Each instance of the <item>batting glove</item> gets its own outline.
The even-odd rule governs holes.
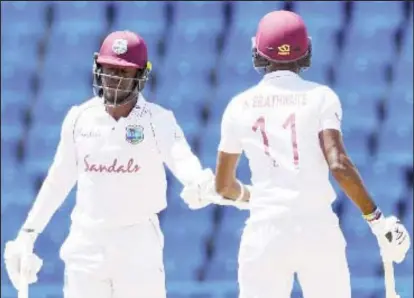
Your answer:
[[[381,214],[376,218],[371,220],[367,220],[370,227],[373,233],[376,237],[378,242],[383,259],[389,261],[393,261],[397,263],[401,263],[404,259],[411,245],[410,237],[407,230],[395,216],[385,217]]]
[[[37,282],[37,274],[42,266],[43,262],[38,256],[33,253],[34,242],[37,236],[37,233],[21,231],[15,240],[7,242],[5,246],[4,256],[7,273],[14,287],[19,291],[20,282],[22,277],[30,284]]]

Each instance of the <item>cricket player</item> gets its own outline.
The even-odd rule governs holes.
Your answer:
[[[238,277],[240,289],[240,298],[290,298],[295,272],[298,277],[305,298],[351,298],[350,275],[345,252],[346,242],[339,226],[338,219],[330,206],[336,196],[329,180],[330,172],[350,199],[358,206],[377,239],[383,257],[390,261],[401,262],[410,246],[410,239],[406,229],[395,217],[385,217],[366,190],[357,170],[345,151],[341,133],[342,108],[338,97],[333,90],[326,86],[302,79],[299,73],[310,66],[311,54],[311,42],[304,23],[300,16],[288,11],[274,11],[264,16],[258,26],[256,35],[252,40],[253,62],[255,69],[265,76],[258,84],[231,99],[223,115],[214,189],[224,198],[219,202],[232,200],[241,207],[248,202],[250,213],[242,237],[239,254],[239,268]],[[238,160],[242,152],[247,156],[252,174],[252,186],[243,185],[235,177]],[[213,197],[214,190],[205,187],[201,198]],[[190,195],[196,188],[185,188],[182,193],[183,197]]]
[[[128,31],[110,33],[103,42],[99,52],[94,57],[93,70],[95,97],[81,105],[72,107],[63,122],[60,141],[52,165],[30,212],[16,239],[6,244],[4,256],[8,274],[15,288],[19,289],[22,276],[33,284],[43,263],[33,252],[34,242],[77,182],[76,203],[71,217],[72,221],[70,232],[61,249],[60,255],[65,263],[64,298],[126,298],[131,297],[166,298],[165,277],[163,265],[163,235],[160,229],[157,213],[166,208],[166,179],[164,163],[184,185],[206,176],[211,182],[212,170],[202,170],[198,159],[193,154],[172,112],[146,100],[141,93],[151,70],[145,42],[139,35]],[[186,201],[192,208],[201,207],[200,201]]]

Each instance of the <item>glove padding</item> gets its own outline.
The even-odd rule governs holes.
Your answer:
[[[406,254],[410,248],[411,242],[410,237],[406,229],[395,216],[386,217],[382,216],[380,218],[369,223],[370,226],[373,233],[376,237],[379,245],[382,258],[387,261],[393,261],[397,263],[401,263],[404,259]]]
[[[4,256],[7,273],[14,287],[19,290],[21,278],[24,277],[26,282],[30,284],[37,282],[37,274],[40,270],[44,262],[36,255],[33,252],[34,241],[36,236],[30,235],[35,233],[20,232],[18,237],[13,241],[6,242]]]
[[[201,175],[190,184],[184,187],[184,188],[180,194],[181,198],[187,203],[190,209],[198,209],[203,208],[211,204],[234,206],[240,209],[249,209],[248,202],[238,202],[231,200],[225,199],[221,196],[215,191],[215,177],[211,169],[208,168],[203,170]]]
[[[198,209],[203,208],[207,206],[212,203],[213,199],[209,197],[217,195],[215,192],[212,192],[214,185],[214,181],[215,177],[211,169],[208,168],[203,170],[200,176],[196,177],[190,184],[186,185],[180,194],[181,198],[186,202],[190,209]]]

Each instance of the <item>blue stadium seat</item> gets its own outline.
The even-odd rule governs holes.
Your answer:
[[[403,4],[401,1],[361,1],[357,2],[353,2],[353,21],[354,25],[358,28],[375,27],[391,27],[396,28],[400,24],[402,20]]]
[[[270,2],[264,1],[257,1],[253,2],[247,1],[246,2],[240,1],[231,2],[234,10],[233,17],[234,26],[237,28],[243,28],[251,32],[250,36],[255,36],[255,31],[260,20],[263,17],[268,13],[277,10],[283,9],[284,5],[283,1],[274,1]]]
[[[179,235],[170,233],[165,235],[164,263],[166,275],[172,280],[188,281],[193,280],[197,270],[201,267],[204,257],[202,249],[203,243],[202,239],[198,233],[183,235]],[[186,242],[186,246],[182,244]]]
[[[362,159],[366,159],[368,155],[368,136],[369,132],[363,129],[359,129],[358,127],[349,127],[349,126],[342,129],[344,143],[346,147],[348,153],[353,160],[354,158],[356,162]],[[348,114],[350,119],[354,116],[352,114]]]
[[[247,61],[251,62],[252,52],[252,38],[255,34],[254,30],[247,30],[251,28],[240,28],[236,25],[228,34],[226,38],[222,55],[222,60],[229,64]]]
[[[174,21],[175,30],[181,31],[186,30],[194,32],[203,32],[208,31],[215,34],[219,33],[222,29],[223,23],[223,3],[219,1],[193,1],[185,2],[179,1],[174,3],[175,12]]]
[[[190,146],[193,150],[194,154],[194,144],[199,137],[199,134],[201,125],[198,120],[198,119],[191,120],[184,116],[184,113],[179,113],[179,115],[176,115],[176,119],[178,124],[182,129],[184,133],[186,139]]]
[[[337,93],[340,99],[343,111],[343,119],[342,126],[345,131],[348,130],[358,129],[367,132],[371,132],[378,123],[376,107],[378,101],[377,94],[374,90],[375,88],[372,89],[373,93],[371,94],[361,89],[353,88],[351,83],[348,85],[341,85],[335,90]],[[348,90],[354,90],[351,92]]]
[[[379,161],[374,164],[370,171],[366,172],[364,176],[364,181],[367,188],[373,195],[376,201],[381,207],[386,214],[395,213],[395,209],[394,211],[396,201],[403,192],[404,184],[404,178],[403,173],[400,166],[387,162]]]
[[[312,65],[311,69],[316,67],[325,66],[329,64],[335,63],[338,53],[336,46],[335,40],[337,31],[332,29],[329,25],[312,31],[312,27],[308,29],[308,33],[311,37],[312,49]]]
[[[188,81],[184,78],[176,80],[171,73],[171,77],[166,76],[162,78],[158,88],[157,93],[151,101],[158,103],[165,108],[172,110],[181,120],[187,122],[187,120],[196,120],[198,114],[201,106],[205,99],[209,97],[211,90],[206,81],[203,81],[201,77],[199,81]]]
[[[1,150],[2,154],[1,177],[1,254],[5,243],[16,236],[36,195],[37,180],[45,175],[53,159],[59,138],[62,121],[70,107],[92,97],[92,54],[98,51],[104,35],[114,30],[129,30],[139,33],[147,42],[149,57],[157,76],[156,85],[148,84],[144,91],[146,99],[173,111],[190,144],[200,140],[197,154],[203,166],[215,168],[222,115],[231,98],[259,82],[262,77],[254,71],[251,60],[251,38],[255,33],[259,20],[268,12],[281,9],[287,4],[283,1],[230,2],[210,1],[173,3],[173,22],[167,27],[167,1],[60,2],[2,1],[2,17],[1,39],[2,46],[1,65]],[[413,43],[412,18],[404,23],[404,1],[353,2],[352,21],[344,24],[345,3],[293,1],[292,9],[302,15],[312,38],[312,67],[301,75],[306,79],[327,84],[329,66],[336,72],[334,90],[338,93],[344,113],[342,129],[347,151],[356,164],[369,191],[386,214],[397,214],[397,203],[404,199],[408,207],[402,219],[411,234],[413,215],[412,192],[405,173],[412,168]],[[179,196],[182,186],[168,169],[168,208],[162,212],[161,223],[165,238],[164,259],[170,298],[211,297],[231,298],[237,296],[237,258],[243,224],[249,213],[232,207],[209,206],[197,211],[190,210]],[[347,241],[347,253],[352,280],[353,296],[360,298],[384,297],[383,277],[378,275],[382,265],[377,242],[356,206],[335,185],[342,206],[341,225]],[[39,238],[36,248],[44,263],[39,279],[40,287],[31,287],[31,295],[41,298],[60,298],[64,267],[57,253],[69,229],[70,213],[74,201],[73,192]],[[397,288],[403,297],[411,297],[412,257],[414,250],[410,250],[405,261],[395,266]],[[241,156],[236,176],[245,183],[251,183],[247,157]],[[373,131],[379,134],[379,147],[377,156],[368,156],[367,138]],[[16,296],[2,265],[1,279],[4,298]],[[340,52],[336,47],[336,34],[341,28],[345,30],[344,46]],[[19,139],[25,142],[25,158],[21,164],[16,158]],[[54,8],[54,22],[48,35],[46,12],[49,5]],[[23,112],[30,107],[33,116],[32,127],[23,126]],[[397,52],[394,35],[398,28],[404,30],[401,51]],[[115,6],[114,23],[108,28],[106,10],[109,5]],[[216,37],[225,32],[223,53],[218,57]],[[230,28],[225,28],[225,5],[232,7]],[[377,107],[386,99],[385,122],[380,121]],[[38,93],[34,94],[31,87],[33,74],[41,79]],[[204,124],[200,116],[204,106],[211,108],[208,123]],[[44,60],[39,60],[39,44],[47,41]],[[211,69],[217,76],[217,86],[210,86],[209,77]],[[387,66],[392,66],[393,82],[386,82]],[[158,44],[162,40],[165,44],[165,56],[159,57]],[[214,242],[212,259],[207,258],[211,236]],[[206,288],[206,293],[198,294],[191,292],[192,287]],[[296,283],[292,298],[303,297]],[[218,207],[222,213],[221,222],[214,222]],[[54,295],[47,295],[44,288],[58,288]],[[197,281],[203,271],[206,275],[203,284]],[[216,281],[221,285],[216,287],[210,281]]]
[[[2,165],[2,173],[1,180],[2,186],[1,190],[2,198],[2,207],[10,205],[15,205],[24,206],[31,203],[34,198],[34,190],[32,182],[28,176],[19,172],[20,165],[15,163],[11,165],[9,164],[3,163],[4,159],[3,158]]]
[[[239,85],[242,81],[246,89],[250,87],[259,82],[262,76],[258,74],[255,70],[251,60],[246,57],[239,57],[239,59],[235,59],[235,57],[231,57],[231,53],[228,51],[227,55],[222,57],[222,61],[219,69],[218,76],[219,84],[225,84],[228,86]]]
[[[166,271],[167,275],[171,274],[171,278],[185,280],[192,279],[194,272],[201,264],[204,258],[204,242],[207,236],[211,231],[212,227],[211,216],[211,208],[204,208],[200,210],[191,211],[188,209],[179,214],[174,213],[168,208],[162,223],[162,227],[165,237],[165,249],[164,254]],[[185,245],[182,243],[188,243]]]
[[[251,172],[249,166],[248,160],[244,153],[240,157],[237,169],[237,177],[242,183],[251,185],[252,184],[251,179]]]
[[[379,154],[378,158],[385,161],[402,165],[407,165],[412,164],[413,158],[412,151],[413,153],[413,131],[412,126],[408,127],[404,125],[397,127],[385,127],[381,135],[379,149]]]
[[[1,34],[3,39],[3,35],[19,35],[27,37],[44,33],[46,28],[45,15],[45,8],[47,5],[47,1],[1,1],[1,11],[2,27]]]
[[[52,31],[44,63],[45,76],[50,72],[55,72],[62,71],[66,73],[71,72],[75,78],[75,77],[86,74],[92,76],[93,54],[99,51],[100,45],[100,35],[95,33],[82,34],[78,34],[70,32],[62,33]],[[70,53],[71,54],[62,55],[62,53]]]
[[[215,160],[220,139],[220,123],[210,121],[202,132],[199,132],[204,136],[200,140],[201,156],[201,160],[203,165],[207,167],[208,166],[215,168]],[[213,162],[214,160],[214,164],[210,164],[209,162]]]
[[[361,246],[357,249],[348,249],[347,257],[351,274],[351,278],[375,276],[377,270],[380,266],[380,257],[376,255],[374,256],[370,253],[366,253],[366,249],[372,251],[378,250],[377,246],[371,245],[370,246],[366,245],[366,238],[361,238],[352,240],[352,243],[349,243],[348,246],[352,246],[352,244],[360,242]],[[362,297],[358,294],[357,297]],[[365,244],[363,247],[362,242]]]
[[[237,262],[239,247],[241,236],[240,231],[232,231],[224,232],[224,231],[217,234],[215,241],[215,252],[212,260],[208,268],[206,278],[208,280],[237,280],[237,270],[238,266]]]
[[[387,116],[386,125],[392,127],[396,127],[402,125],[412,126],[413,116],[413,90],[408,89],[395,86],[390,93],[390,97],[387,106]]]
[[[60,137],[60,124],[52,125],[47,125],[35,123],[29,136],[26,144],[27,148],[26,159],[24,167],[26,172],[31,177],[35,177],[38,175],[42,175],[46,173],[53,160],[57,147]]]
[[[136,20],[155,21],[159,23],[163,23],[164,19],[165,7],[166,1],[140,1],[134,2],[118,1],[115,6],[117,13],[117,19],[115,22],[126,20]]]
[[[23,224],[27,216],[30,207],[28,204],[22,205],[19,201],[21,197],[18,195],[22,195],[24,190],[18,190],[10,194],[12,198],[16,203],[11,204],[7,207],[2,215],[2,222],[1,229],[2,239],[8,241],[13,239],[16,237],[19,230]],[[27,185],[22,184],[21,187],[25,187]]]
[[[368,86],[372,86],[375,88],[386,88],[385,73],[385,63],[381,62],[377,63],[365,57],[358,58],[356,59],[348,56],[348,57],[345,56],[341,62],[341,66],[339,66],[337,78],[337,85],[342,88],[347,88],[351,90],[359,91],[359,89],[364,89]],[[353,53],[357,56],[357,51]]]
[[[75,84],[71,85],[69,81],[65,88],[59,89],[46,88],[44,87],[39,94],[39,99],[33,109],[33,119],[35,123],[55,125],[60,126],[66,114],[72,106],[81,104],[90,98],[92,98],[92,90],[79,84]],[[73,91],[75,87],[77,92]]]
[[[369,60],[390,62],[395,59],[396,49],[394,39],[395,28],[387,26],[381,28],[367,27],[361,27],[355,24],[348,29],[345,41],[346,45],[344,52],[348,60],[352,61],[352,60],[364,58]],[[377,51],[378,48],[381,48],[381,51]]]
[[[40,36],[32,36],[26,40],[18,37],[20,36],[18,35],[7,38],[2,38],[2,53],[1,57],[2,69],[13,70],[18,71],[20,76],[23,77],[35,70],[38,64],[37,50],[38,42]]]
[[[246,90],[251,86],[246,85],[246,82],[241,78],[237,78],[239,79],[235,79],[235,84],[230,84],[226,82],[220,81],[216,89],[216,92],[214,96],[213,100],[210,101],[210,105],[211,121],[213,122],[220,123],[225,109],[232,98],[238,94]]]
[[[244,210],[243,211],[231,206],[225,206],[227,207],[223,207],[223,217],[220,229],[220,232],[227,233],[235,233],[239,236],[240,236],[245,226],[245,222],[249,216],[249,212]]]
[[[409,276],[413,276],[413,249],[410,249],[407,254],[405,259],[404,260],[401,264],[396,264],[396,270],[398,273],[398,275]],[[412,218],[413,220],[412,216],[411,219],[410,223],[412,223]],[[412,226],[409,224],[405,226]],[[412,233],[409,234],[412,235]]]
[[[407,26],[404,34],[403,45],[404,57],[408,58],[406,59],[412,62],[413,60],[412,52],[413,50],[412,46],[414,37],[413,36],[414,32],[413,31],[413,26]],[[408,19],[408,24],[413,24],[413,13],[411,13],[411,16],[409,20]]]
[[[413,85],[412,83],[414,78],[413,73],[414,70],[412,56],[411,57],[411,62],[406,56],[407,54],[403,55],[405,56],[400,57],[400,59],[396,64],[394,69],[395,73],[395,77],[393,82],[393,86],[395,86],[397,90],[398,89],[406,90],[409,92],[413,93]],[[412,47],[411,49],[411,55],[412,53]]]
[[[18,140],[24,135],[24,129],[23,125],[19,124],[13,125],[3,125],[3,123],[2,122],[1,129],[1,138],[2,142],[8,143],[17,141]]]
[[[70,1],[66,2],[58,1],[54,1],[55,15],[55,23],[52,29],[61,34],[69,32],[73,34],[87,34],[94,33],[92,34],[102,33],[103,24],[106,24],[105,13],[107,2],[103,1]]]
[[[1,93],[1,124],[5,126],[9,125],[9,124],[14,126],[18,125],[22,125],[23,115],[24,111],[31,102],[32,98],[30,92],[26,89],[22,89],[21,91],[15,90],[17,91],[10,91],[6,88],[2,88]]]
[[[1,153],[2,159],[1,172],[2,174],[1,179],[2,183],[2,187],[6,187],[3,183],[3,177],[7,184],[8,179],[12,179],[12,175],[7,175],[8,169],[12,169],[14,173],[17,162],[16,150],[17,142],[15,141],[4,141],[2,138],[1,145]]]
[[[305,71],[301,73],[301,77],[306,80],[312,81],[321,84],[328,84],[327,69],[323,66],[325,65],[320,65],[317,63],[313,64],[313,61],[312,63],[313,65]]]
[[[212,218],[212,214],[214,206],[209,206],[204,208],[196,210],[191,210],[188,208],[182,209],[180,213],[175,213],[168,209],[166,211],[163,218],[162,223],[162,229],[165,234],[173,233],[177,234],[196,233],[206,235],[211,232],[213,226]],[[178,200],[182,200],[181,198],[177,198]],[[196,223],[198,224],[191,224]]]
[[[63,65],[59,68],[51,68],[44,71],[42,77],[43,81],[41,82],[40,87],[39,98],[52,98],[47,94],[50,92],[63,92],[67,91],[72,90],[72,98],[73,96],[72,102],[79,102],[77,94],[79,94],[82,96],[90,96],[91,98],[93,92],[92,87],[92,66],[89,72],[79,69],[80,70],[73,69],[68,65]],[[88,90],[89,95],[83,94]],[[74,88],[77,92],[73,92]],[[83,100],[86,98],[82,98]]]
[[[162,68],[165,73],[169,74],[174,73],[182,77],[186,77],[196,75],[200,73],[207,74],[207,71],[215,67],[217,58],[216,49],[216,35],[209,33],[191,33],[189,30],[191,27],[183,31],[174,30],[174,31],[167,42],[167,51]]]
[[[7,91],[12,91],[21,93],[26,92],[31,89],[30,80],[35,70],[35,69],[30,67],[30,63],[26,66],[16,64],[2,65],[1,88]],[[15,99],[18,101],[20,99]]]
[[[200,153],[198,157],[199,157],[201,164],[205,167],[212,168],[213,170],[216,166],[217,156],[218,142],[213,144],[215,144],[208,147],[206,146],[202,148]]]
[[[336,30],[340,28],[344,21],[344,4],[339,2],[334,1],[330,2],[316,1],[298,1],[294,3],[294,10],[303,18],[308,29],[311,35],[315,33],[312,32],[317,32],[321,29],[328,27],[332,30]],[[330,16],[330,18],[325,18],[326,14]]]
[[[133,1],[135,2],[118,1],[116,7],[116,17],[113,25],[113,29],[118,30],[128,30],[135,31],[145,38],[154,35],[159,35],[164,30],[165,24],[164,9],[165,5],[165,1]]]
[[[116,6],[117,12],[111,31],[128,30],[138,34],[146,41],[148,52],[148,56],[150,60],[155,68],[159,67],[157,51],[158,42],[161,40],[166,24],[165,25],[164,8],[164,1],[133,1],[129,2],[123,1],[119,1]]]

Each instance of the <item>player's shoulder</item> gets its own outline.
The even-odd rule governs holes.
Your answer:
[[[167,124],[175,121],[175,116],[173,112],[173,111],[158,104],[153,102],[150,102],[146,101],[145,104],[146,108],[149,110],[152,120],[157,122],[158,121],[162,123],[164,125],[169,125]]]
[[[325,84],[309,80],[303,79],[301,81],[302,88],[306,91],[310,93],[314,94],[321,98],[326,99],[330,99],[334,98],[334,99],[338,98],[338,96],[336,92],[329,86]]]
[[[103,100],[102,98],[98,97],[94,97],[82,103],[77,105],[74,105],[68,110],[65,121],[74,123],[86,112],[92,109],[99,108],[103,106],[104,105]]]
[[[70,109],[68,113],[73,113],[80,114],[90,109],[103,107],[102,106],[104,105],[103,99],[99,97],[93,97],[82,103],[77,105],[73,105]]]
[[[79,112],[83,112],[89,110],[89,109],[98,108],[102,107],[104,105],[104,101],[103,98],[99,97],[94,97],[92,98],[91,98],[81,104],[77,105],[73,105],[75,106],[71,107]]]
[[[160,105],[156,103],[150,102],[145,103],[147,104],[148,108],[152,111],[153,115],[160,115],[173,114],[172,110],[171,110]]]
[[[250,99],[256,94],[257,90],[257,85],[255,85],[235,94],[229,101],[227,105],[227,110],[238,111],[236,110],[241,110]]]

